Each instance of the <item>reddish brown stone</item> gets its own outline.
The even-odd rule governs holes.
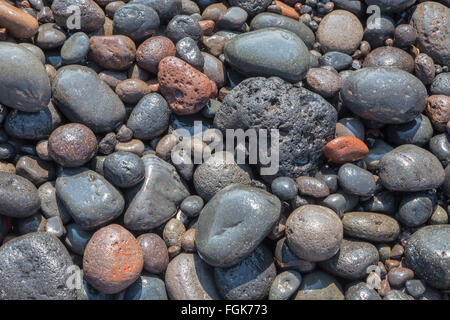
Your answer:
[[[57,128],[50,135],[48,142],[49,155],[53,160],[62,166],[67,167],[79,167],[86,163],[96,154],[97,148],[97,142],[95,134],[87,127],[81,124],[75,123],[71,123]]]
[[[122,71],[128,69],[132,64],[135,58],[136,52],[136,48],[134,42],[129,38],[123,35],[116,35],[112,36],[94,36],[90,38],[90,52],[89,57],[99,65],[105,69]]]
[[[9,34],[16,38],[30,38],[34,36],[37,32],[39,27],[38,21],[34,17],[27,13],[11,5],[5,1],[0,1],[0,25],[7,28]]]
[[[127,75],[125,73],[121,72],[105,70],[100,73],[99,72],[99,77],[104,81],[114,90],[116,90],[115,89],[119,83],[127,79]]]
[[[103,293],[114,294],[123,290],[133,283],[139,276],[143,268],[144,261],[142,249],[133,235],[127,230],[121,226],[116,224],[112,224],[96,231],[88,243],[85,250],[83,260],[83,270],[85,279],[96,289]]]
[[[171,150],[177,145],[178,141],[178,140],[174,134],[167,134],[161,138],[157,144],[156,149],[155,151],[157,156],[164,160],[168,160],[170,158],[171,154]]]
[[[342,82],[339,75],[323,68],[310,68],[306,75],[306,81],[309,87],[315,92],[326,98],[332,97],[338,93],[341,88]]]
[[[389,271],[393,269],[398,268],[400,266],[400,262],[396,260],[390,259],[389,259],[385,261],[385,265],[388,272]]]
[[[378,289],[378,293],[383,297],[391,290],[389,283],[387,280],[382,280]]]
[[[181,243],[182,249],[186,252],[194,252],[196,251],[195,242],[195,229],[191,228],[184,233],[182,239],[181,238]]]
[[[326,144],[324,149],[325,155],[329,161],[336,163],[344,163],[356,161],[362,159],[367,155],[369,151],[367,145],[362,141],[356,138],[352,137],[339,137],[332,140]]]
[[[427,102],[426,112],[432,122],[435,129],[440,132],[444,132],[446,129],[446,125],[449,120],[450,122],[450,97],[445,95],[433,95],[428,97]]]
[[[202,20],[197,22],[199,23],[201,30],[202,28],[203,35],[208,36],[212,34],[214,30],[215,26],[215,22],[212,20]]]
[[[181,248],[182,247],[174,245],[176,246],[172,246],[168,248],[168,250],[169,258],[172,259],[174,258],[181,253]]]
[[[144,263],[144,269],[149,272],[155,274],[160,274],[164,272],[167,268],[169,261],[169,257],[167,248],[165,243],[163,239],[156,234],[152,233],[146,233],[148,234],[143,234],[138,237],[137,240],[141,247],[143,251]]]
[[[169,38],[162,36],[156,36],[148,39],[141,44],[138,48],[136,54],[136,60],[139,66],[145,70],[154,73],[158,73],[158,66],[161,60],[166,57],[176,55],[176,49],[174,44]]]
[[[296,20],[299,20],[300,16],[295,9],[280,1],[274,1],[278,7],[279,6],[281,9],[281,15],[289,17]]]
[[[142,97],[151,92],[150,88],[144,81],[137,79],[128,79],[119,83],[116,87],[115,92],[124,103],[129,104],[136,104]]]
[[[0,41],[3,41],[7,39],[7,29],[5,28],[0,28]]]
[[[211,96],[217,96],[217,86],[214,87],[213,82],[205,75],[179,58],[173,57],[166,57],[159,64],[158,80],[160,85],[160,90],[168,102],[170,107],[176,114],[181,115],[193,114],[199,112],[206,104]]]

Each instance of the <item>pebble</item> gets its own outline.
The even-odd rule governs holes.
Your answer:
[[[265,11],[267,7],[271,4],[271,0],[230,0],[228,1],[230,5],[240,7],[244,9],[248,14],[251,17],[261,12]]]
[[[216,34],[208,37],[204,35],[201,39],[202,43],[208,51],[208,52],[214,56],[218,56],[221,55],[224,49],[225,43],[226,45],[227,39],[224,37]]]
[[[3,215],[15,218],[23,218],[31,216],[39,210],[41,201],[39,197],[37,188],[27,179],[16,174],[0,171],[0,202],[3,204],[0,207],[0,214]]]
[[[392,125],[388,125],[386,128],[387,139],[391,142],[396,145],[409,144],[413,144],[421,147],[429,142],[433,135],[433,128],[431,123],[428,117],[422,114],[421,114],[413,120],[409,122],[402,124]]]
[[[215,127],[223,131],[228,128],[241,128],[245,130],[262,126],[269,129],[277,129],[281,131],[279,144],[280,152],[278,176],[286,176],[294,178],[313,175],[322,162],[320,155],[324,146],[333,137],[336,120],[336,109],[320,96],[302,88],[297,88],[277,77],[267,78],[258,77],[244,80],[227,94],[215,117],[214,122]],[[274,180],[274,175],[262,171],[262,175],[265,180]],[[300,131],[291,130],[287,128],[304,128]],[[264,168],[261,164],[257,164],[260,170]],[[260,118],[262,122],[256,121]],[[244,128],[241,123],[245,123]]]
[[[288,300],[298,289],[302,281],[302,277],[300,273],[290,270],[292,271],[285,271],[277,275],[272,284],[269,293],[269,300]]]
[[[132,64],[136,55],[136,47],[133,41],[129,37],[122,35],[116,35],[112,36],[94,36],[90,38],[90,51],[89,55],[90,59],[96,63],[104,69],[122,71],[128,69]]]
[[[158,79],[161,92],[169,104],[170,108],[178,115],[185,115],[199,112],[206,104],[217,88],[215,84],[205,75],[179,58],[173,57],[166,57],[159,63]]]
[[[47,24],[42,24],[39,28],[37,33],[34,39],[35,44],[40,48],[44,50],[54,49],[59,48],[63,45],[66,39],[66,35],[61,27],[53,23],[45,23]]]
[[[389,290],[391,291],[387,292],[383,299],[384,300],[413,300],[415,299],[411,296],[401,291],[397,290]]]
[[[187,197],[183,200],[180,206],[181,211],[190,217],[194,217],[198,215],[201,211],[204,206],[204,200],[199,196],[195,195]]]
[[[200,258],[197,254],[187,253],[181,253],[171,260],[167,268],[165,275],[165,282],[168,295],[171,300],[214,300],[221,299],[215,283],[213,269]]]
[[[411,235],[405,248],[405,261],[408,267],[411,268],[418,277],[425,280],[428,284],[438,289],[450,289],[450,283],[445,270],[450,270],[449,262],[444,253],[449,251],[450,226],[446,225],[435,225],[433,226],[427,226],[420,229]]]
[[[68,249],[78,255],[83,256],[86,246],[88,243],[94,232],[85,230],[79,225],[75,223],[71,223],[65,227],[66,229],[66,235],[64,239],[64,243]]]
[[[218,290],[223,298],[227,300],[255,300],[266,299],[269,295],[272,284],[276,276],[276,268],[270,251],[267,247],[260,245],[243,260],[235,265],[228,268],[214,268],[214,276]]]
[[[410,227],[416,227],[420,226],[426,222],[431,216],[433,212],[434,208],[436,204],[436,196],[433,194],[429,194],[420,192],[418,193],[410,193],[404,196],[401,201],[398,209],[397,216],[399,221],[404,225]]]
[[[430,95],[427,99],[426,113],[430,119],[436,131],[441,132],[445,132],[447,123],[450,121],[450,97],[446,95]]]
[[[374,177],[370,172],[357,166],[353,164],[347,163],[340,167],[338,174],[339,184],[343,191],[348,194],[366,197],[371,196],[375,193],[376,183]]]
[[[25,178],[31,182],[38,187],[47,181],[53,180],[55,177],[55,168],[53,163],[39,159],[37,156],[30,156],[26,155],[19,158],[16,164],[16,174]]]
[[[139,156],[139,158],[143,154],[145,147],[144,143],[140,140],[136,139],[133,139],[127,142],[117,142],[115,146],[115,151],[120,152],[118,151],[126,152],[130,152],[135,154]]]
[[[363,207],[365,211],[390,214],[390,215],[394,214],[397,209],[397,203],[395,194],[389,191],[382,191],[375,194],[370,199],[363,203]]]
[[[199,217],[196,235],[196,246],[201,258],[211,265],[224,268],[237,264],[248,256],[262,241],[269,233],[280,217],[281,204],[279,199],[265,191],[260,189],[239,184],[232,184],[219,191],[205,206],[201,212]]]
[[[247,12],[243,9],[239,7],[229,7],[226,12],[220,16],[216,23],[217,28],[228,30],[238,30],[241,28],[242,24],[246,22],[248,16]]]
[[[171,218],[165,225],[163,232],[163,238],[167,246],[167,247],[176,246],[181,246],[181,241],[182,237],[186,231],[186,229],[182,222],[179,219]]]
[[[313,92],[315,92],[326,98],[330,98],[334,96],[338,93],[341,88],[342,83],[340,77],[336,74],[332,72],[322,68],[310,68],[306,75],[306,82]]]
[[[344,294],[341,286],[335,278],[328,274],[321,271],[315,271],[304,276],[302,283],[295,297],[295,300],[344,300]]]
[[[407,144],[398,147],[384,155],[380,162],[380,169],[379,176],[384,187],[392,191],[422,191],[438,187],[444,182],[444,170],[438,159],[428,151],[414,145]]]
[[[417,33],[413,26],[409,24],[400,24],[395,28],[394,35],[394,45],[401,48],[406,48],[410,46],[415,44],[417,37]]]
[[[343,239],[338,252],[331,258],[319,263],[320,267],[334,275],[344,279],[355,280],[364,279],[367,275],[367,269],[372,266],[376,266],[378,262],[379,258],[378,250],[373,244],[366,242],[354,240],[349,240]]]
[[[36,112],[46,108],[50,102],[51,94],[50,82],[44,67],[38,58],[30,51],[22,46],[15,44],[1,41],[0,44],[0,68],[2,71],[0,75],[0,81],[3,85],[0,89],[0,103],[5,105],[11,108],[26,112]],[[1,3],[0,9],[5,4]]]
[[[120,34],[128,37],[137,42],[144,40],[154,34],[160,25],[160,19],[157,12],[152,7],[133,1],[118,8],[114,15],[113,24],[113,30],[114,34]]]
[[[144,179],[145,168],[142,160],[136,155],[132,153],[124,152],[116,152],[107,156],[104,162],[103,167],[104,177],[116,187],[125,188],[133,187],[139,183]]]
[[[450,73],[448,72],[444,72],[437,75],[436,76],[433,81],[431,85],[430,90],[433,95],[445,95],[450,96]]]
[[[342,224],[335,212],[328,208],[322,206],[312,205],[306,205],[300,207],[291,213],[286,222],[286,228],[287,242],[291,250],[300,258],[309,261],[322,261],[331,258],[339,249],[343,236]]]
[[[394,47],[385,46],[377,48],[370,52],[364,60],[363,66],[364,68],[371,67],[393,67],[398,68],[410,73],[413,73],[415,69],[415,65],[414,60],[408,53],[401,49]]]
[[[300,195],[305,196],[310,196],[316,198],[322,198],[327,197],[330,193],[329,189],[326,183],[319,178],[309,177],[297,177],[296,182]]]
[[[425,293],[426,287],[423,281],[419,280],[407,280],[405,283],[405,287],[408,294],[415,298],[417,298],[421,296]]]
[[[127,121],[127,125],[133,132],[134,137],[144,140],[148,140],[156,137],[162,134],[167,128],[169,123],[170,113],[171,113],[168,105],[165,99],[159,93],[152,93],[143,97],[133,109]]]
[[[426,85],[430,85],[435,77],[436,70],[434,62],[432,58],[426,54],[422,53],[416,57],[415,62],[415,75]]]
[[[219,2],[217,3],[212,3],[205,8],[202,13],[202,18],[205,20],[212,20],[216,22],[220,17],[223,14],[227,11],[227,8],[223,3]]]
[[[87,67],[76,65],[71,65],[60,68],[53,82],[53,99],[58,108],[70,121],[84,124],[96,133],[103,133],[110,132],[124,120],[125,116],[125,108],[122,102],[110,87],[104,82],[100,78],[93,70]]]
[[[296,183],[293,179],[286,177],[278,177],[272,181],[271,188],[272,193],[278,197],[279,199],[284,201],[293,200],[297,195],[299,190]]]
[[[128,191],[125,195],[129,204],[124,215],[124,225],[131,230],[139,230],[143,231],[152,229],[160,226],[174,216],[179,205],[189,194],[189,193],[173,166],[159,158],[153,154],[147,154],[142,157],[145,169],[145,177],[143,182]]]
[[[450,40],[448,36],[448,25],[450,18],[450,9],[444,5],[433,1],[428,1],[424,3],[418,4],[411,18],[411,25],[417,30],[417,41],[420,51],[429,55],[436,63],[446,65],[448,68],[450,65],[450,52],[448,49],[450,45]]]
[[[205,63],[205,59],[196,42],[196,41],[189,37],[186,37],[179,40],[176,44],[176,56],[183,60],[201,72]]]
[[[363,124],[359,119],[355,118],[341,118],[336,124],[335,138],[344,136],[353,137],[363,141],[365,137],[365,129]]]
[[[154,233],[146,233],[139,236],[137,240],[142,249],[143,253],[144,261],[144,269],[149,272],[153,274],[161,274],[166,270],[169,263],[169,257],[166,245],[164,241],[161,237]]]
[[[98,31],[104,24],[105,20],[105,16],[103,11],[99,5],[95,1],[91,0],[77,0],[77,5],[80,10],[80,30],[86,33],[90,33]],[[70,5],[74,5],[72,0],[53,0],[51,7],[51,11],[53,14],[56,23],[61,27],[65,28],[70,25],[74,23],[73,18],[73,11],[67,9]]]
[[[156,36],[148,39],[141,44],[138,48],[136,54],[136,60],[139,66],[145,70],[154,73],[158,73],[158,66],[161,60],[168,56],[175,56],[176,50],[174,43],[168,38],[163,36]]]
[[[66,229],[65,229],[63,224],[61,218],[57,216],[47,219],[45,227],[45,232],[46,232],[50,234],[59,238],[63,237],[66,233]]]
[[[166,30],[167,37],[171,39],[175,43],[184,38],[189,37],[196,41],[199,41],[202,35],[202,30],[198,22],[190,16],[184,15],[178,15],[173,17],[168,24]]]
[[[327,52],[319,58],[320,65],[325,66],[330,66],[334,68],[335,70],[339,71],[348,69],[352,64],[353,60],[351,56],[347,54],[341,52],[335,51],[331,51]]]
[[[147,83],[141,80],[137,79],[127,79],[117,84],[115,91],[121,100],[126,104],[134,105],[140,101],[145,95],[151,92],[151,90]]]
[[[206,52],[202,52],[204,63],[202,68],[205,75],[211,80],[215,82],[218,88],[223,88],[226,82],[225,77],[225,67],[221,60],[218,59],[212,55]],[[203,109],[204,110],[207,108]]]
[[[309,53],[307,47],[297,35],[288,30],[277,28],[266,28],[249,32],[234,37],[225,44],[224,52],[226,61],[236,70],[248,76],[277,76],[293,82],[300,81],[305,77],[309,64]]]
[[[407,268],[399,267],[398,268],[394,268],[390,270],[387,277],[391,287],[397,288],[401,288],[405,285],[406,281],[411,280],[414,278],[414,274],[412,270]]]
[[[436,208],[430,218],[429,223],[431,225],[444,224],[448,224],[449,220],[448,214],[447,213],[445,209],[439,205],[437,205]]]
[[[163,1],[157,0],[133,0],[133,3],[141,3],[151,7],[157,12],[161,20],[166,21],[170,20],[174,16],[181,13],[183,6],[181,1],[173,0],[167,0]]]
[[[127,288],[124,294],[124,300],[168,300],[164,281],[157,276],[150,274],[144,274],[139,277],[134,283]]]
[[[233,160],[233,155],[227,152],[216,152],[210,157],[196,168],[193,178],[194,187],[198,194],[204,199],[208,201],[220,190],[229,185],[234,183],[238,183],[246,185],[250,185],[251,181],[251,177],[250,175],[251,171],[249,167],[244,165],[239,165]]]
[[[63,120],[59,111],[54,107],[52,103],[49,103],[48,107],[36,112],[26,112],[15,110],[13,110],[7,115],[3,126],[7,134],[12,137],[20,139],[33,140],[40,140],[49,137],[53,130],[62,124]]]
[[[0,249],[0,270],[2,270],[0,277],[0,299],[5,300],[22,300],[26,299],[45,300],[76,300],[76,295],[75,290],[70,288],[66,285],[70,273],[66,272],[73,263],[67,250],[64,246],[56,237],[44,232],[33,232],[17,238],[4,244]]]
[[[251,30],[256,30],[273,27],[284,29],[292,32],[296,34],[304,43],[309,49],[312,48],[315,41],[315,36],[309,27],[300,21],[281,15],[273,13],[268,12],[264,12],[257,15],[251,20],[250,27]]]
[[[344,232],[346,236],[369,241],[372,242],[390,242],[396,240],[400,233],[400,227],[397,220],[387,215],[378,213],[366,212],[348,212],[343,215],[342,221]]]
[[[337,194],[331,194],[324,199],[319,203],[321,205],[329,208],[336,212],[336,214],[340,217],[342,217],[342,215],[345,211],[346,207],[346,200],[344,196],[336,193]]]
[[[83,258],[83,268],[84,276],[89,284],[102,293],[111,294],[117,293],[128,287],[137,280],[143,268],[144,261],[142,250],[134,236],[126,229],[116,224],[112,224],[98,230],[93,234],[86,247]]]
[[[6,27],[10,35],[16,38],[31,38],[37,33],[39,26],[38,22],[35,17],[25,12],[5,1],[0,4],[0,19],[2,22],[2,27]]]
[[[92,230],[106,225],[121,215],[125,205],[123,196],[101,175],[85,168],[77,168],[75,169],[65,169],[56,180],[55,189],[56,187],[56,194],[65,208],[73,218],[75,222],[86,230]],[[85,190],[91,190],[92,193],[86,193]]]
[[[387,39],[393,39],[395,30],[395,22],[392,17],[384,13],[380,13],[377,18],[377,23],[368,23],[364,31],[364,40],[368,42],[372,48],[380,47],[386,45]]]
[[[334,11],[325,16],[320,23],[317,32],[317,40],[321,45],[321,47],[324,52],[337,51],[348,54],[352,54],[359,46],[363,38],[363,28],[357,17],[349,11],[341,10],[334,10]]]
[[[88,162],[95,154],[97,150],[97,142],[96,137],[92,131],[87,127],[81,124],[72,123],[65,125],[59,127],[51,133],[48,142],[48,148],[50,157],[56,162],[62,166],[67,167],[78,167]]]
[[[383,140],[379,139],[375,139],[375,141],[367,156],[363,160],[369,170],[379,169],[380,163],[380,161],[385,154],[393,150],[394,148],[388,144]]]
[[[74,64],[83,62],[89,51],[90,47],[90,43],[89,38],[85,33],[81,32],[77,32],[68,38],[64,43],[61,49],[61,57],[65,65],[66,64]]]
[[[348,136],[341,136],[343,137],[338,137],[332,140],[325,145],[324,151],[325,155],[331,162],[338,163],[345,163],[360,160],[366,157],[369,151],[367,145],[362,141],[357,138]]]
[[[425,107],[427,94],[426,89],[420,80],[407,72],[396,68],[382,67],[370,67],[356,71],[342,82],[341,96],[345,105],[354,113],[365,119],[372,120],[388,124],[403,123],[411,121],[419,115]],[[376,84],[376,88],[374,91],[374,84]]]
[[[350,286],[349,286],[345,293],[345,300],[381,300],[381,298],[377,291],[370,287],[367,283],[363,282],[359,282]]]

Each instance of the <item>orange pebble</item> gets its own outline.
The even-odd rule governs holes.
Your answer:
[[[285,16],[298,20],[300,17],[299,13],[293,8],[284,3],[280,1],[275,1],[276,5],[280,7],[281,9],[281,13],[284,17]]]
[[[325,150],[324,148],[325,155],[329,161],[340,164],[350,162],[356,161],[364,158],[368,154],[369,150],[367,146],[364,142],[359,139],[352,137],[343,136],[334,139],[325,145]]]

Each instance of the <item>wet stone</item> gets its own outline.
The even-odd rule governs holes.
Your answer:
[[[388,125],[386,128],[386,132],[388,141],[396,145],[409,144],[413,144],[419,146],[423,146],[429,142],[433,135],[433,128],[429,118],[422,114],[421,114],[413,120],[409,122],[403,124],[395,125]]]
[[[298,289],[300,285],[302,280],[302,276],[298,272],[294,271],[284,271],[276,276],[271,286],[269,293],[269,300],[288,300]]]
[[[421,191],[438,187],[444,182],[444,171],[440,162],[433,154],[426,150],[416,146],[407,144],[396,148],[384,155],[380,162],[380,172],[379,174],[381,181],[386,188],[392,191]]]
[[[86,230],[92,230],[103,226],[120,216],[124,208],[125,203],[122,195],[102,176],[95,172],[84,168],[78,168],[74,169],[65,169],[56,180],[56,194],[66,209],[73,218],[75,222],[81,226]],[[87,193],[86,190],[91,190],[93,194]]]
[[[61,27],[53,23],[45,23],[47,24],[42,24],[39,28],[34,40],[35,40],[35,44],[43,50],[54,49],[61,47],[64,43],[66,39],[66,35]]]
[[[270,250],[266,247],[262,245],[256,248],[252,253],[239,263],[229,268],[220,268],[216,267],[214,270],[214,275],[217,287],[222,297],[227,300],[258,300],[267,298],[269,294],[272,283],[276,276],[276,270]]]
[[[219,191],[204,207],[199,217],[196,235],[196,246],[200,255],[208,264],[219,267],[229,267],[245,259],[261,242],[270,232],[280,216],[281,205],[279,199],[265,191],[257,188],[237,184],[233,184]],[[223,232],[225,228],[227,232]]]
[[[34,185],[39,186],[47,181],[53,180],[55,177],[55,168],[53,164],[49,162],[42,160],[35,156],[21,156],[16,164],[16,174],[21,176],[31,181]]]
[[[401,291],[397,290],[391,290],[384,296],[383,300],[413,300],[415,299],[411,296]]]
[[[366,212],[349,212],[344,214],[342,221],[344,232],[346,236],[373,242],[390,242],[396,240],[400,232],[400,227],[397,221],[393,218],[385,214]]]
[[[282,200],[284,201],[293,199],[297,196],[298,192],[298,188],[296,183],[293,179],[286,177],[278,177],[272,181],[271,188],[272,193]]]
[[[139,276],[143,267],[143,256],[141,247],[132,234],[124,228],[116,224],[112,224],[103,228],[93,234],[86,247],[83,258],[83,271],[87,282],[102,293],[112,294],[120,292],[132,284]]]
[[[66,231],[66,235],[64,239],[64,243],[69,250],[83,257],[86,246],[93,234],[93,232],[91,231],[84,230],[82,227],[75,223],[72,223],[66,226],[65,225]]]
[[[343,236],[342,224],[336,213],[330,209],[322,206],[314,205],[306,205],[300,207],[290,214],[286,223],[286,228],[287,242],[291,250],[300,258],[309,261],[322,261],[331,258],[339,249]]]
[[[137,239],[143,251],[144,261],[144,269],[149,272],[155,274],[160,274],[164,272],[167,268],[169,261],[169,257],[166,245],[163,239],[156,234],[152,233],[147,233],[139,236]]]
[[[0,201],[2,204],[0,207],[0,214],[3,215],[15,218],[24,218],[32,215],[37,212],[40,207],[40,199],[36,187],[27,179],[15,174],[0,171]]]
[[[224,50],[226,61],[236,70],[248,76],[276,76],[284,78],[289,81],[295,82],[303,79],[306,74],[309,64],[309,53],[307,47],[297,35],[287,30],[276,28],[267,28],[242,34],[235,37],[226,43]]]
[[[88,33],[94,32],[100,29],[103,25],[105,21],[105,16],[103,11],[99,5],[95,1],[91,0],[77,0],[75,3],[79,7],[81,16],[80,17],[80,23],[81,31]],[[59,26],[64,27],[71,26],[73,30],[75,27],[72,20],[73,18],[72,16],[73,12],[67,9],[70,5],[74,5],[74,3],[72,0],[56,0],[52,2],[51,8],[55,21]]]
[[[406,281],[410,280],[414,278],[414,274],[412,270],[407,268],[399,267],[398,268],[394,268],[389,271],[388,275],[388,279],[391,286],[391,287],[396,288],[401,288],[405,285]]]
[[[420,80],[405,71],[396,68],[382,67],[371,68],[367,67],[355,72],[343,81],[341,92],[341,96],[345,105],[354,113],[368,120],[373,120],[384,123],[403,123],[414,120],[425,107],[425,102],[427,95],[426,89]],[[373,90],[374,82],[377,86],[377,90]]]
[[[183,212],[184,213],[190,217],[194,217],[198,215],[202,209],[204,205],[204,201],[203,200],[200,196],[194,195],[188,197],[184,199],[180,206],[180,208]]]
[[[254,1],[246,0],[229,0],[229,4],[233,6],[237,6],[243,8],[250,15],[248,16],[253,16],[257,14],[258,13],[265,11],[266,8],[270,5],[271,1],[269,0],[258,0]]]
[[[46,138],[48,138],[52,131],[62,124],[62,117],[59,111],[50,103],[47,107],[37,112],[26,112],[15,110],[11,111],[7,116],[4,125],[4,129],[9,136],[20,139],[35,140],[40,140]]]
[[[131,230],[149,230],[158,227],[175,215],[178,205],[190,194],[173,166],[153,154],[147,154],[142,157],[145,169],[145,177],[143,182],[131,189],[127,191],[126,196],[129,204],[124,216],[124,220],[125,226]]]
[[[163,280],[157,276],[150,274],[143,274],[130,286],[126,290],[124,297],[125,300],[168,300],[165,285]]]
[[[104,164],[103,163],[104,169],[103,170],[105,178],[114,185],[121,188],[127,188],[135,186],[143,180],[145,171],[143,161],[136,155],[132,153],[122,152],[116,152],[106,157]]]
[[[81,123],[92,129],[96,133],[110,132],[125,119],[125,109],[123,103],[109,86],[104,82],[100,78],[92,69],[83,66],[71,65],[59,69],[53,83],[53,99],[59,109],[70,121]]]
[[[139,66],[145,70],[154,73],[158,73],[158,68],[159,62],[164,58],[168,56],[175,56],[176,50],[174,43],[168,38],[163,36],[156,36],[148,39],[141,44],[138,48],[136,55],[136,60]]]
[[[64,246],[56,237],[44,232],[37,232],[28,234],[24,236],[16,238],[3,245],[0,249],[0,288],[0,296],[1,300],[8,299],[69,300],[76,300],[75,289],[70,289],[66,284],[70,274],[66,271],[73,263],[67,250]],[[23,268],[26,265],[31,269]],[[34,272],[29,272],[29,270],[34,270]]]
[[[59,164],[65,167],[78,167],[88,162],[95,154],[97,150],[97,142],[96,137],[92,131],[87,127],[81,124],[72,123],[59,127],[53,131],[49,138],[48,143],[49,154],[52,159]]]
[[[377,291],[370,287],[364,282],[359,282],[357,283],[352,285],[346,290],[345,295],[345,300],[381,300],[381,298]]]
[[[169,38],[176,43],[180,40],[186,37],[189,37],[196,41],[199,41],[202,35],[202,31],[198,22],[191,17],[186,15],[177,15],[169,22],[166,29],[166,33]]]
[[[370,196],[374,194],[376,186],[374,176],[368,171],[357,166],[353,164],[345,164],[341,166],[338,172],[339,185],[343,190],[345,192],[352,195],[365,196]]]
[[[5,105],[11,108],[26,112],[36,112],[46,108],[50,101],[51,93],[50,82],[44,67],[38,58],[30,51],[19,45],[2,41],[0,44],[0,67],[1,71],[0,80],[2,86],[0,90],[0,103]]]
[[[339,71],[348,69],[351,65],[353,60],[351,56],[347,54],[341,52],[335,51],[331,51],[326,53],[319,58],[320,65],[325,66],[330,66],[334,68],[335,70]]]
[[[136,47],[133,41],[128,37],[121,35],[116,35],[112,36],[94,36],[90,38],[90,50],[89,57],[100,66],[106,69],[122,71],[128,69],[132,64],[135,58],[136,52]]]
[[[341,244],[339,251],[331,258],[325,261],[319,263],[320,267],[334,275],[343,278],[351,280],[356,280],[365,278],[367,275],[367,268],[378,264],[379,256],[378,251],[375,246],[367,242],[352,240],[348,240],[344,239]]]
[[[342,288],[338,281],[333,277],[321,271],[315,271],[304,276],[302,283],[295,297],[295,300],[344,300],[344,296]]]
[[[367,145],[362,141],[356,138],[348,136],[342,136],[334,139],[329,142],[325,145],[324,151],[325,155],[331,162],[338,163],[342,163],[351,162],[363,159],[367,155],[369,151]]]
[[[408,267],[413,270],[417,277],[424,280],[430,285],[439,289],[449,289],[450,285],[447,273],[450,267],[448,259],[441,253],[449,251],[450,225],[436,225],[434,226],[427,226],[420,229],[412,235],[409,239],[405,249],[405,261]]]
[[[176,44],[176,55],[183,60],[197,69],[201,71],[203,70],[203,66],[205,62],[204,58],[195,40],[189,37],[186,37],[179,40]]]
[[[216,287],[213,269],[200,258],[197,254],[186,253],[182,253],[172,259],[167,268],[165,275],[165,280],[168,296],[173,300],[215,300],[220,299],[220,295]]]
[[[323,68],[310,68],[306,75],[306,81],[311,90],[317,93],[326,98],[332,97],[338,93],[341,88],[342,83],[340,77],[336,74]]]
[[[127,36],[133,40],[139,42],[149,37],[154,33],[155,33],[160,24],[160,20],[158,14],[152,7],[139,3],[133,1],[118,8],[114,16],[113,25],[114,34],[121,34]]]
[[[48,219],[47,219],[45,227],[45,232],[49,233],[50,234],[59,238],[65,235],[66,231],[64,227],[63,223],[60,217],[56,216]]]
[[[144,152],[145,146],[143,142],[137,139],[133,139],[127,142],[117,142],[115,146],[115,151],[120,152],[131,152],[141,157]]]

